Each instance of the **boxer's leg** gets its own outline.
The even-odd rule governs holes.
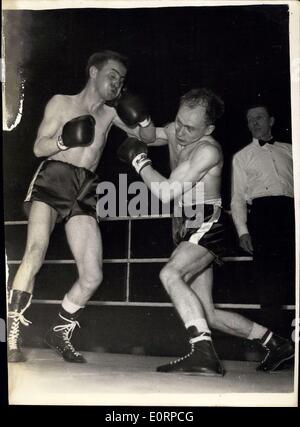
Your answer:
[[[32,293],[34,285],[34,280],[35,276],[42,266],[49,243],[49,239],[54,227],[56,221],[57,215],[56,211],[48,205],[42,202],[34,201],[32,204],[28,220],[27,239],[25,251],[22,261],[13,282],[12,288],[15,290],[24,291]]]
[[[192,276],[200,271],[202,271],[208,267],[214,259],[213,255],[203,247],[192,244],[188,242],[182,242],[171,255],[170,259],[160,273],[160,278],[165,289],[169,295],[184,323],[188,322],[200,315],[203,319],[205,316],[202,306],[196,294],[184,280],[184,278],[188,275]]]
[[[35,201],[32,204],[28,220],[27,241],[24,256],[13,282],[12,288],[9,301],[8,316],[8,362],[17,362],[24,361],[25,358],[20,348],[20,323],[27,326],[30,322],[25,319],[23,314],[30,304],[34,285],[34,280],[43,263],[48,246],[50,236],[55,224],[57,215],[55,210],[43,202]]]
[[[213,268],[211,267],[195,277],[191,283],[191,287],[201,301],[210,328],[219,330],[226,333],[241,337],[247,338],[251,333],[253,326],[253,322],[250,320],[236,313],[215,309],[212,298],[213,276]],[[266,328],[262,327],[261,332],[261,338],[267,330]]]
[[[74,256],[78,270],[79,277],[73,285],[67,295],[69,300],[74,304],[80,306],[84,306],[98,287],[102,281],[103,276],[102,271],[102,241],[99,227],[97,221],[91,216],[80,215],[71,218],[66,225],[67,238],[72,252]]]
[[[210,375],[223,375],[223,369],[219,361],[212,344],[210,331],[207,324],[204,311],[201,302],[195,293],[187,283],[186,279],[208,268],[214,258],[212,254],[204,248],[187,242],[182,242],[173,253],[169,261],[160,273],[160,278],[175,307],[184,323],[188,333],[191,346],[191,352],[187,355],[175,361],[157,368],[158,372],[179,372],[191,374]]]
[[[255,341],[265,348],[266,354],[264,358],[257,369],[265,371],[273,371],[281,368],[282,364],[287,361],[293,359],[294,353],[293,345],[290,341],[275,334],[267,328],[248,319],[238,314],[221,310],[215,309],[213,304],[212,295],[212,281],[209,276],[212,276],[212,268],[209,268],[194,279],[191,286],[199,298],[205,311],[209,326],[213,329],[221,330],[223,332]]]
[[[79,277],[65,296],[56,322],[48,332],[45,338],[47,344],[59,352],[67,362],[83,363],[86,361],[82,355],[76,351],[70,341],[74,329],[78,323],[79,316],[87,302],[100,284],[102,280],[102,242],[99,227],[96,221],[93,217],[84,215],[78,215],[71,218],[66,225],[66,229],[67,239],[75,259],[78,270]]]

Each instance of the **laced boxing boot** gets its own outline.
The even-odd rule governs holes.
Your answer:
[[[56,324],[47,331],[45,338],[45,343],[51,348],[61,355],[65,361],[73,363],[86,363],[86,359],[77,351],[76,351],[71,342],[72,335],[76,326],[80,327],[79,323],[77,320],[79,316],[83,309],[78,310],[76,313],[72,314],[69,313],[62,308],[61,307]]]
[[[259,365],[256,369],[260,371],[270,372],[275,371],[288,367],[288,362],[292,362],[294,355],[294,347],[293,343],[289,340],[276,335],[270,331],[267,331],[263,337],[257,341],[263,346],[266,351],[265,356]]]
[[[21,337],[20,328],[21,324],[27,327],[31,322],[25,318],[23,314],[29,306],[31,302],[32,296],[30,293],[24,291],[16,290],[11,290],[9,299],[8,304],[8,312],[7,316],[8,320],[7,332],[8,362],[14,363],[18,362],[22,362],[26,361],[26,359],[20,348],[21,344]]]
[[[213,346],[210,333],[206,332],[200,332],[193,326],[188,328],[188,332],[190,336],[191,351],[186,355],[165,365],[159,366],[157,369],[158,372],[169,373],[178,373],[194,375],[213,376],[224,376],[224,371]]]

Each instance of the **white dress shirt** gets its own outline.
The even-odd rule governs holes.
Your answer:
[[[275,141],[272,145],[267,143],[261,147],[257,139],[253,139],[251,143],[235,154],[233,158],[232,191],[231,209],[234,222],[239,236],[249,232],[247,226],[247,203],[252,205],[252,200],[259,197],[276,196],[281,196],[294,197],[293,186],[293,175],[292,148],[291,144],[283,143]]]

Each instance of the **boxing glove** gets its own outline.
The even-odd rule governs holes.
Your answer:
[[[63,127],[61,136],[57,139],[57,145],[60,150],[66,150],[70,148],[77,147],[84,147],[89,145],[93,143],[95,132],[95,125],[96,123],[94,117],[90,115],[83,115],[75,118],[67,122]]]
[[[148,152],[147,145],[137,139],[132,137],[128,137],[119,147],[117,153],[119,159],[124,162],[132,165],[135,169],[137,173],[140,173],[143,168],[148,165],[152,163],[150,159],[147,156]]]
[[[138,95],[125,91],[120,98],[116,101],[115,106],[117,113],[119,117],[126,125],[130,127],[134,127],[138,125],[142,127],[146,127],[150,124],[151,120],[149,115],[141,99]]]

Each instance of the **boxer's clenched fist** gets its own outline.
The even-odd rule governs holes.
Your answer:
[[[57,139],[57,145],[60,150],[66,150],[70,148],[77,147],[81,147],[88,146],[93,143],[95,132],[95,120],[93,116],[89,115],[83,115],[75,118],[67,122],[63,127],[61,136]]]
[[[151,160],[147,156],[148,152],[147,145],[137,139],[132,137],[128,137],[120,146],[117,152],[119,159],[124,162],[132,165],[139,174],[142,169],[146,166],[151,164]]]

